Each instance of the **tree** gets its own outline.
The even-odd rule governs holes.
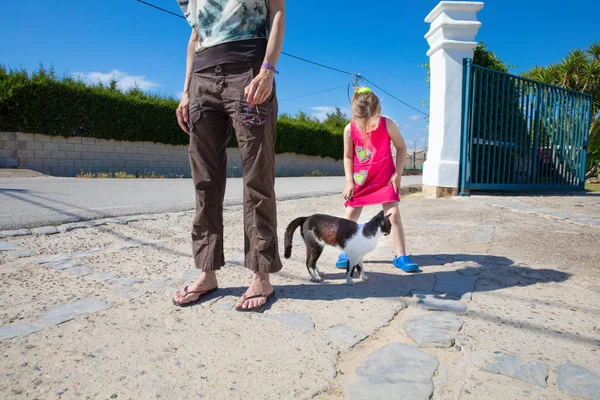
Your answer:
[[[557,63],[549,66],[544,67],[536,66],[522,75],[527,78],[562,87],[568,89],[589,94],[592,96],[592,115],[589,136],[588,170],[600,162],[600,110],[600,42],[595,42],[585,50],[577,49],[571,51],[564,59]]]
[[[480,66],[491,69],[506,73],[511,69],[518,68],[515,66],[507,63],[501,60],[491,51],[487,49],[487,45],[485,45],[483,41],[480,41],[474,50],[473,63]],[[427,69],[426,83],[430,86],[430,63],[428,62],[420,65]],[[428,103],[428,100],[423,100],[422,103],[426,107]],[[429,122],[429,116],[425,119]]]
[[[131,88],[129,88],[126,92],[126,93],[128,96],[144,98],[145,96],[144,92],[140,89],[139,85],[136,80]]]
[[[480,41],[474,50],[473,63],[480,66],[491,69],[506,73],[510,73],[510,69],[518,68],[516,66],[506,63],[501,60],[491,51],[487,49],[487,45]]]
[[[343,133],[344,130],[347,124],[350,123],[350,118],[337,106],[334,112],[327,113],[325,120],[323,122],[324,125],[333,132]]]

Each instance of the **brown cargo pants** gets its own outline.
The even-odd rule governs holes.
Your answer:
[[[275,173],[275,144],[278,107],[275,90],[264,104],[249,108],[245,100],[244,89],[260,70],[260,65],[242,64],[225,64],[194,72],[190,84],[189,126],[190,130],[189,156],[196,197],[196,214],[192,228],[193,252],[196,268],[206,270],[217,270],[225,264],[223,245],[223,205],[226,185],[227,159],[226,149],[233,126],[236,134],[242,161],[244,189],[243,201],[245,244],[245,266],[253,271],[271,273],[279,271],[282,267],[278,250],[276,203],[274,187]]]

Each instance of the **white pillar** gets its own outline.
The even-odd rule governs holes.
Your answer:
[[[441,1],[424,20],[430,24],[430,28],[425,37],[431,47],[427,54],[430,58],[430,103],[429,146],[427,160],[424,164],[423,181],[423,191],[427,194],[435,197],[458,194],[460,169],[462,100],[462,81],[463,59],[473,57],[473,51],[477,44],[475,36],[481,25],[477,18],[477,13],[485,5],[481,2]]]

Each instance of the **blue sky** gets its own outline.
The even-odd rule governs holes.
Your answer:
[[[0,64],[34,70],[42,63],[46,66],[53,65],[58,73],[80,73],[95,79],[116,74],[122,86],[127,86],[136,81],[144,89],[160,93],[178,95],[182,89],[185,66],[185,49],[190,30],[185,21],[145,6],[134,0],[115,0],[93,1],[56,0],[39,2],[21,1],[0,1]],[[359,72],[404,101],[424,111],[420,102],[430,96],[425,81],[426,70],[419,65],[427,61],[426,53],[428,46],[423,36],[429,28],[423,19],[439,1],[421,0],[408,1],[310,0],[287,0],[287,26],[284,51],[350,72]],[[522,1],[493,0],[486,3],[478,18],[483,23],[476,40],[483,40],[502,60],[518,66],[517,73],[534,65],[546,65],[557,61],[574,48],[587,46],[595,40],[600,42],[599,3],[595,0],[570,1],[568,10],[563,3],[550,0],[530,0]],[[336,106],[348,109],[346,88],[292,100],[285,99],[348,84],[350,77],[283,56],[277,66],[281,73],[277,78],[281,112],[296,113],[299,109],[317,116]],[[426,141],[427,124],[419,114],[382,93],[384,113],[395,118],[410,146],[415,139],[417,147]],[[179,13],[176,0],[149,0],[157,5]]]

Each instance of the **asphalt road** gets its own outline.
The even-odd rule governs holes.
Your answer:
[[[191,210],[195,207],[193,184],[191,179],[94,179],[37,177],[35,178],[0,178],[0,230],[14,229],[19,228],[118,216]],[[297,177],[297,178],[276,178],[276,192],[279,200],[341,193],[345,183],[343,177]],[[226,205],[241,204],[243,193],[242,179],[230,178],[227,185],[225,200]],[[421,176],[408,176],[403,178],[402,185],[421,184]]]

